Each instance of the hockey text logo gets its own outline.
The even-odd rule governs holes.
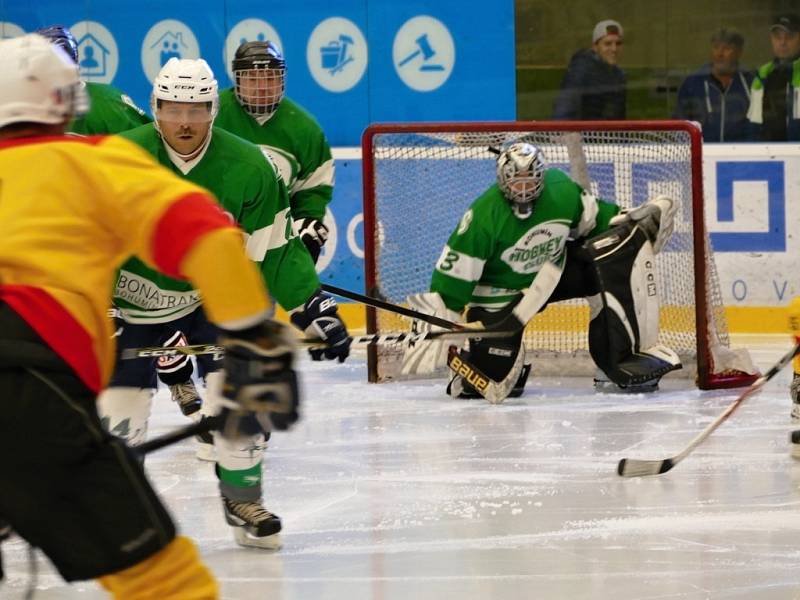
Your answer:
[[[128,271],[122,270],[117,281],[115,292],[115,296],[136,306],[148,310],[166,309],[186,307],[200,302],[200,295],[196,290],[182,291],[165,290],[160,288],[151,281]]]
[[[471,385],[480,393],[485,397],[489,384],[489,380],[463,361],[455,352],[449,355],[448,365],[451,370]]]
[[[531,274],[537,272],[547,260],[556,261],[563,251],[569,230],[565,224],[551,222],[542,224],[527,232],[512,246],[508,248],[501,254],[501,258],[514,272],[522,274]]]

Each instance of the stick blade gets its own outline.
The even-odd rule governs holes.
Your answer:
[[[622,477],[633,477],[650,476],[662,474],[670,470],[675,464],[672,459],[654,460],[641,460],[624,458],[620,460],[617,469],[618,475]]]

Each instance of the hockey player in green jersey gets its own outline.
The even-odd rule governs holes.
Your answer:
[[[220,108],[216,125],[256,144],[272,158],[288,188],[295,232],[305,244],[316,263],[328,235],[328,230],[324,223],[326,208],[331,200],[334,182],[334,165],[329,145],[323,132],[316,120],[304,109],[285,95],[286,64],[283,55],[270,41],[243,42],[236,51],[232,64],[235,87],[220,93]]]
[[[344,360],[349,354],[350,339],[332,298],[322,295],[312,260],[299,239],[292,234],[287,192],[282,181],[258,147],[222,129],[212,126],[218,103],[218,88],[212,72],[205,61],[171,58],[155,78],[151,106],[156,122],[121,134],[153,155],[161,165],[214,193],[225,211],[241,226],[248,255],[257,262],[273,296],[290,314],[292,323],[311,337],[323,339],[327,345],[312,357]],[[197,293],[189,284],[168,277],[147,267],[135,257],[121,267],[113,297],[120,312],[117,348],[120,353],[129,348],[158,345],[183,332],[190,343],[213,343],[216,330],[206,319]],[[270,432],[254,431],[253,435],[230,441],[214,434],[218,476],[226,518],[240,544],[274,548],[279,544],[280,519],[265,509],[261,502],[261,465],[264,437]],[[119,360],[119,355],[110,387],[100,396],[100,412],[109,430],[135,445],[144,440],[155,381],[153,360]],[[207,392],[201,413],[214,415],[217,410],[220,356],[198,355],[199,374],[206,379]],[[192,363],[184,357],[173,362],[167,374],[179,382],[191,379]],[[185,414],[200,415],[198,401],[181,406]]]
[[[111,85],[92,82],[81,82],[90,101],[90,108],[89,112],[73,120],[68,130],[73,133],[84,135],[113,134],[128,130],[152,121],[144,111],[137,106],[130,97]],[[73,61],[78,65],[78,50],[77,41],[69,29],[60,25],[53,25],[35,31],[50,40],[54,44],[64,49]]]
[[[661,195],[628,212],[589,193],[557,169],[547,169],[541,149],[522,140],[507,144],[497,158],[497,181],[471,205],[450,237],[432,275],[430,292],[411,298],[413,304],[427,312],[458,321],[466,308],[466,320],[492,324],[506,316],[548,261],[562,272],[540,291],[544,302],[586,297],[592,309],[588,344],[593,361],[612,382],[624,390],[654,390],[662,375],[680,366],[676,353],[658,343],[658,305],[653,256],[660,251],[672,233],[675,208],[674,201]],[[461,357],[494,382],[507,382],[510,397],[521,395],[531,366],[524,362],[523,331],[507,338],[472,339]],[[457,374],[447,388],[451,396],[480,397],[478,391]]]

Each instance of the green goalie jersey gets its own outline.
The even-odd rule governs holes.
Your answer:
[[[548,169],[544,177],[545,185],[529,216],[524,219],[517,218],[497,185],[493,185],[476,200],[466,212],[445,246],[432,277],[431,290],[440,294],[448,308],[460,312],[469,305],[498,310],[510,302],[532,283],[543,264],[548,259],[560,266],[564,265],[566,240],[592,236],[608,229],[609,220],[619,212],[619,207],[589,194],[562,172],[555,169]]]
[[[282,307],[288,311],[302,305],[319,287],[319,281],[311,258],[300,240],[293,236],[286,188],[258,147],[224,130],[214,127],[209,145],[197,163],[185,174],[172,162],[161,138],[152,123],[121,134],[142,147],[156,158],[158,162],[176,174],[204,187],[213,192],[223,207],[245,232],[244,241],[249,257],[259,263],[268,289]],[[189,283],[171,278],[150,268],[134,256],[121,267],[114,292],[114,301],[127,321],[135,323],[159,323],[175,320],[195,310],[201,300]]]
[[[228,89],[220,93],[219,111],[214,124],[257,145],[270,156],[277,167],[289,191],[292,214],[295,219],[308,217],[323,221],[326,208],[331,200],[334,182],[334,165],[329,144],[320,126],[308,112],[288,98],[284,97],[274,114],[262,124],[244,110],[236,99],[233,89]]]
[[[70,124],[69,131],[73,133],[84,135],[114,134],[129,130],[151,122],[150,117],[134,103],[132,99],[111,85],[87,82],[84,85],[90,101],[90,108],[89,113],[75,120]]]

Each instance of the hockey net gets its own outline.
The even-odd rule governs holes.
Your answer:
[[[705,389],[746,385],[754,380],[752,363],[745,350],[731,351],[716,268],[704,224],[700,130],[685,121],[598,122],[538,122],[371,125],[363,135],[365,261],[367,294],[402,304],[409,294],[427,291],[435,262],[467,207],[495,181],[495,155],[488,150],[523,136],[541,148],[549,167],[560,168],[599,197],[629,208],[661,193],[678,201],[674,235],[656,259],[661,298],[660,341],[681,355],[684,375],[695,376],[698,387]],[[589,308],[583,299],[551,304],[530,323],[525,334],[526,350],[530,353],[534,374],[591,375],[595,370],[588,353]],[[397,379],[403,348],[382,346],[369,348],[369,380],[375,382]],[[409,330],[409,321],[387,312],[368,309],[367,326],[369,333]]]

